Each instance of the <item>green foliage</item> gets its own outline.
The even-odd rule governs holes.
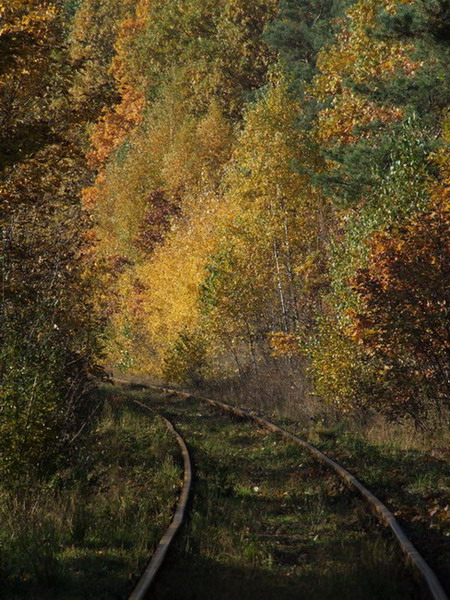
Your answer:
[[[87,263],[81,256],[87,245],[81,235],[88,230],[88,224],[75,199],[69,178],[78,175],[82,168],[81,157],[66,155],[65,164],[57,161],[56,148],[50,147],[23,164],[5,184],[3,216],[5,220],[1,247],[3,288],[1,297],[2,327],[0,338],[1,405],[3,417],[0,439],[1,454],[0,467],[4,484],[18,480],[25,474],[45,474],[62,448],[63,442],[67,444],[90,412],[83,408],[82,393],[99,348],[97,337],[101,329],[101,319],[92,307],[92,287],[95,280],[94,269],[91,275],[86,274]]]
[[[383,342],[376,353],[368,352],[359,345],[354,335],[351,315],[363,312],[363,295],[350,283],[360,273],[365,273],[370,262],[375,269],[375,263],[382,258],[371,258],[374,237],[386,235],[393,245],[402,243],[398,237],[402,225],[417,219],[433,203],[429,189],[432,169],[424,169],[424,145],[417,125],[393,146],[390,167],[385,174],[378,174],[379,186],[377,192],[367,198],[366,202],[356,210],[348,211],[341,237],[336,237],[330,252],[330,270],[331,292],[326,298],[331,317],[320,320],[317,339],[312,348],[312,363],[319,393],[329,399],[335,398],[340,404],[347,402],[352,406],[368,404],[398,415],[407,412],[418,417],[435,401],[419,394],[420,383],[412,376],[413,368],[400,350],[402,344],[425,347],[420,337],[428,328],[424,322],[413,326],[414,333],[407,343],[406,331],[400,327],[394,332],[400,346],[387,348],[387,340]],[[422,285],[418,280],[420,270],[418,264],[409,269],[405,266],[402,272],[404,279],[402,285],[412,285],[415,291],[409,290],[412,296],[420,289],[437,296],[425,280],[425,271],[431,277],[434,268],[424,268]],[[411,325],[411,317],[392,288],[392,298],[388,302],[388,295],[381,294],[379,309],[383,306],[393,318],[398,309]],[[412,406],[408,407],[406,399],[398,400],[410,377],[412,392],[411,400]],[[431,386],[440,399],[445,396],[437,377]],[[374,332],[381,326],[381,311],[367,329]],[[421,261],[434,260],[431,245],[422,255]],[[420,245],[418,236],[409,248],[412,253],[415,244]],[[430,296],[424,305],[435,302]],[[391,361],[395,361],[395,367],[387,368]],[[398,260],[393,268],[401,269]],[[427,310],[421,308],[424,318]],[[441,241],[446,238],[441,232]],[[439,244],[438,235],[434,243]]]
[[[181,332],[173,345],[167,352],[164,359],[163,373],[167,381],[171,382],[184,383],[192,385],[197,385],[201,384],[205,377],[207,364],[205,342],[201,336]]]
[[[343,74],[343,84],[361,99],[373,103],[372,112],[380,111],[380,118],[364,123],[364,119],[353,125],[354,138],[351,143],[329,144],[324,147],[325,156],[333,162],[335,168],[323,174],[319,174],[318,181],[336,198],[336,202],[358,203],[360,198],[379,185],[379,181],[374,172],[382,173],[391,166],[392,149],[404,143],[405,131],[415,128],[423,146],[422,169],[426,169],[426,158],[439,143],[438,133],[444,110],[450,103],[450,89],[447,75],[450,58],[450,47],[445,34],[447,3],[438,1],[433,4],[415,0],[411,2],[399,3],[395,8],[379,5],[375,21],[367,25],[369,38],[375,49],[377,44],[390,44],[396,52],[401,51],[405,56],[391,73],[386,69],[375,72],[368,79],[362,70],[371,64],[352,67]],[[383,120],[381,116],[383,110],[397,114],[394,119]]]
[[[330,277],[335,299],[339,306],[339,310],[345,311],[357,304],[357,300],[348,283],[355,270],[365,265],[369,251],[369,240],[374,232],[384,230],[406,220],[426,207],[429,201],[426,184],[430,176],[430,169],[425,161],[428,155],[427,138],[421,131],[416,122],[412,121],[404,126],[397,136],[390,138],[386,153],[389,157],[388,162],[383,167],[381,163],[369,164],[373,178],[373,187],[364,203],[352,208],[346,212],[345,225],[340,236],[335,238],[330,249]]]
[[[318,173],[314,179],[333,199],[338,207],[364,209],[367,204],[360,202],[362,197],[373,194],[373,190],[383,189],[383,197],[387,198],[389,194],[388,187],[397,189],[391,202],[393,207],[387,211],[387,220],[390,212],[395,211],[402,185],[406,184],[404,197],[411,193],[411,189],[416,185],[416,193],[420,195],[424,179],[436,169],[427,161],[427,157],[434,151],[439,144],[437,137],[428,135],[416,115],[399,124],[392,126],[390,131],[379,132],[369,137],[365,137],[351,145],[332,150],[326,150],[325,155],[332,161],[333,167],[326,172]],[[402,206],[406,209],[407,202],[403,201]],[[418,203],[413,201],[412,211]],[[413,191],[412,198],[416,195]]]
[[[366,273],[374,239],[385,232],[394,248],[403,226],[434,205],[431,182],[439,182],[438,163],[431,158],[437,152],[445,155],[445,140],[439,135],[437,124],[442,119],[442,108],[449,102],[443,75],[446,53],[445,42],[437,42],[428,28],[427,9],[419,2],[379,7],[376,19],[365,33],[374,47],[367,46],[367,53],[373,52],[372,62],[346,64],[349,46],[340,42],[324,53],[329,64],[320,63],[329,77],[343,73],[343,85],[348,87],[347,99],[338,84],[337,93],[343,94],[340,108],[321,108],[325,125],[335,128],[322,149],[328,160],[328,170],[313,177],[340,209],[339,231],[334,235],[329,250],[331,292],[325,299],[326,312],[319,318],[317,337],[311,341],[312,366],[319,392],[330,401],[334,396],[340,406],[374,405],[399,417],[407,413],[416,419],[434,403],[432,396],[442,398],[448,392],[442,392],[438,378],[425,384],[422,375],[413,375],[417,370],[401,349],[402,344],[424,346],[421,336],[428,327],[423,323],[414,328],[414,342],[400,326],[395,330],[399,345],[387,349],[387,339],[381,343],[378,352],[369,352],[359,344],[352,329],[352,314],[363,312],[363,294],[357,294],[352,282],[358,273]],[[377,74],[375,69],[377,44],[393,44],[404,66],[386,77],[386,68]],[[351,102],[358,102],[360,111],[367,107],[381,118],[359,125],[352,115]],[[387,292],[378,297],[395,321],[395,302]],[[352,12],[352,25],[348,29],[347,45],[357,33],[358,13]],[[397,286],[413,286],[416,279],[412,268],[408,275],[406,266],[403,270],[404,281]],[[382,313],[379,311],[367,329],[376,333],[382,327]],[[351,135],[345,134],[339,142],[333,142],[346,125]],[[401,58],[405,48],[413,61],[410,65]],[[383,109],[395,111],[383,123]],[[417,393],[408,396],[408,380]],[[437,89],[435,97],[429,98],[431,89]],[[405,306],[399,309],[405,317],[408,312]],[[437,3],[431,11],[440,14]],[[326,88],[326,79],[316,81]],[[428,386],[428,391],[421,394],[418,390]],[[426,252],[431,261],[431,247]]]
[[[67,19],[70,20],[73,18],[80,6],[83,1],[84,0],[66,0],[63,4],[64,11]]]
[[[317,72],[317,58],[321,49],[332,41],[338,27],[337,19],[342,15],[345,8],[351,4],[351,0],[298,0],[281,0],[276,17],[271,22],[264,36],[268,44],[276,50],[289,75],[294,81],[296,86],[303,90]]]
[[[412,55],[418,66],[414,73],[407,76],[399,74],[388,86],[381,87],[378,93],[390,101],[406,106],[408,111],[419,114],[424,126],[428,128],[436,127],[442,114],[442,110],[446,108],[450,102],[450,87],[447,76],[450,57],[450,45],[449,6],[447,0],[434,0],[430,2],[416,0],[408,4],[400,5],[395,13],[380,12],[379,17],[380,28],[376,35],[414,42]]]

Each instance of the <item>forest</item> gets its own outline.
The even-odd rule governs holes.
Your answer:
[[[209,391],[289,416],[305,410],[333,411],[334,419],[380,419],[424,433],[448,424],[450,404],[450,3],[444,0],[0,0],[0,481],[0,499],[28,498],[31,489],[51,489],[61,472],[76,464],[101,410],[101,400],[91,394],[97,382],[112,373],[138,374],[153,382]]]
[[[167,3],[141,1],[109,39],[116,55],[109,61],[86,42],[104,34],[108,26],[86,1],[75,16],[72,37],[77,59],[87,65],[74,86],[81,98],[93,93],[91,80],[108,85],[115,95],[91,128],[87,160],[96,178],[82,193],[82,207],[93,217],[94,256],[106,266],[107,363],[184,384],[250,377],[249,373],[292,379],[300,397],[312,394],[347,411],[366,406],[423,423],[428,411],[444,411],[449,400],[448,259],[448,64],[448,5],[444,2],[331,1],[235,2],[178,1]]]

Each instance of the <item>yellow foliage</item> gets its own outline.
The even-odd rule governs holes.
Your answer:
[[[114,45],[117,41],[117,36],[124,18],[130,13],[137,0],[122,0],[118,2],[112,2],[108,0],[84,0],[77,10],[72,23],[69,38],[69,47],[71,60],[76,67],[71,92],[71,96],[74,102],[81,104],[80,109],[86,111],[86,104],[93,109],[93,114],[97,115],[96,110],[105,103],[109,102],[113,94],[113,76],[110,72],[111,62],[115,54]]]
[[[360,405],[364,397],[361,393],[365,372],[371,368],[367,361],[362,358],[359,346],[352,338],[348,330],[348,325],[340,321],[330,313],[324,315],[320,324],[319,334],[317,338],[317,343],[310,348],[310,354],[311,360],[310,371],[313,377],[316,393],[327,402],[336,405],[343,411],[352,410]]]
[[[244,126],[235,148],[225,181],[226,188],[225,201],[228,212],[228,219],[219,230],[220,247],[228,253],[230,266],[218,266],[221,271],[211,285],[216,287],[210,291],[216,296],[212,302],[205,326],[222,350],[249,344],[277,328],[288,337],[303,326],[307,327],[310,317],[302,300],[316,288],[302,276],[302,266],[312,261],[318,269],[317,251],[325,241],[327,205],[312,185],[307,174],[308,169],[321,168],[319,158],[308,150],[305,137],[295,126],[295,120],[302,107],[289,95],[287,81],[274,72],[268,92],[245,115]],[[307,269],[311,274],[314,269],[310,264]]]
[[[342,22],[342,30],[332,47],[320,51],[317,64],[320,73],[315,78],[309,91],[322,102],[329,101],[331,106],[322,110],[319,114],[316,128],[318,141],[323,144],[350,143],[362,136],[354,132],[356,126],[365,126],[376,120],[387,122],[401,119],[403,113],[400,109],[383,107],[367,99],[344,83],[349,77],[355,84],[372,83],[378,79],[388,79],[396,70],[401,69],[406,73],[413,74],[417,66],[409,56],[410,47],[402,41],[375,39],[368,31],[376,25],[377,11],[381,8],[389,8],[392,12],[393,8],[391,0],[359,0],[347,13],[346,19]],[[403,0],[408,4],[410,0]]]
[[[196,196],[186,201],[185,211],[189,216],[182,220],[166,239],[165,244],[159,247],[149,261],[144,262],[126,275],[119,283],[117,288],[122,304],[114,319],[115,323],[114,328],[120,334],[120,322],[133,323],[133,338],[143,342],[140,347],[128,350],[133,357],[135,367],[160,374],[164,355],[176,340],[180,332],[195,332],[199,325],[200,315],[198,304],[198,288],[204,277],[204,270],[210,255],[217,246],[216,227],[226,217],[222,199],[218,195],[206,195]],[[113,358],[118,359],[118,348],[123,350],[123,336],[119,335],[111,346]],[[136,280],[140,282],[143,292],[138,296],[134,288]]]
[[[149,17],[149,0],[139,0],[134,15],[123,20],[120,27],[115,46],[116,53],[111,66],[111,74],[115,77],[117,88],[121,97],[121,101],[111,108],[106,109],[103,115],[94,128],[92,135],[93,149],[89,156],[90,165],[97,168],[103,165],[112,152],[118,148],[131,130],[142,122],[144,108],[146,103],[145,96],[145,80],[138,70],[131,68],[129,58],[129,48],[135,37],[144,31]]]
[[[34,33],[41,29],[42,25],[46,25],[55,19],[57,12],[56,6],[52,3],[44,1],[28,0],[8,0],[8,2],[0,2],[0,15],[1,19],[0,30],[0,36],[10,33],[21,33],[25,32]]]
[[[93,187],[84,192],[85,203],[93,208],[97,224],[97,254],[106,258],[126,260],[129,264],[114,286],[119,302],[112,318],[110,352],[112,361],[120,362],[133,360],[154,370],[161,370],[163,356],[181,331],[193,331],[199,323],[198,290],[210,253],[216,248],[218,223],[224,220],[225,205],[216,187],[221,179],[223,165],[228,160],[233,140],[233,133],[217,102],[213,100],[207,113],[196,120],[177,101],[170,86],[163,97],[153,105],[142,128],[128,137],[124,158],[110,162]],[[175,220],[162,245],[149,257],[143,255],[136,246],[136,239],[144,224],[143,219],[148,206],[148,200],[153,191],[162,191],[167,198],[182,205],[182,218]],[[139,348],[134,345],[133,339],[138,340]]]

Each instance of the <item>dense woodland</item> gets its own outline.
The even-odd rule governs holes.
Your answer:
[[[0,1],[0,192],[1,199],[0,472],[3,484],[18,487],[37,475],[46,477],[76,450],[81,433],[96,411],[85,392],[103,364],[190,386],[256,375],[293,381],[300,401],[313,396],[343,412],[374,410],[427,427],[428,414],[443,414],[450,406],[449,236],[450,132],[450,3],[444,0],[5,0]]]

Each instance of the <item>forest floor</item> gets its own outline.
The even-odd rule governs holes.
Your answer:
[[[211,397],[255,410],[309,442],[336,460],[352,473],[382,501],[389,507],[409,537],[436,573],[447,592],[450,596],[450,415],[429,414],[424,428],[419,428],[406,420],[395,422],[375,412],[346,413],[323,405],[317,401],[285,401],[286,394],[268,386],[257,393],[253,390],[254,383],[250,382],[247,388],[236,394],[230,389],[213,388],[208,392]]]
[[[395,437],[393,428],[388,435],[382,434],[383,429],[365,430],[353,429],[346,424],[329,428],[317,426],[308,432],[298,426],[297,432],[305,436],[309,441],[344,465],[390,508],[410,539],[433,569],[446,590],[450,595],[450,442],[443,437],[435,436],[435,444],[421,442],[400,434]],[[422,434],[417,433],[417,439]]]

